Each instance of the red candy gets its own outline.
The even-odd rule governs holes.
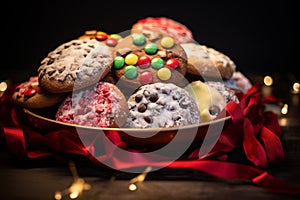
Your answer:
[[[100,34],[96,34],[95,36],[96,40],[101,41],[103,41],[107,39],[108,37],[108,35],[102,33]]]
[[[177,59],[173,58],[170,58],[172,59],[167,60],[165,64],[168,68],[175,69],[179,66],[179,61]]]
[[[146,68],[150,66],[151,61],[149,57],[147,56],[143,56],[139,58],[138,63],[137,63],[140,68]]]
[[[35,88],[32,88],[28,89],[28,90],[24,92],[24,96],[28,98],[29,97],[33,96],[37,91]]]
[[[118,44],[118,40],[114,38],[109,38],[105,41],[106,45],[107,45],[111,47],[113,47],[117,45]]]
[[[37,92],[40,94],[44,93],[44,92],[40,87],[39,89],[38,87]]]
[[[145,72],[143,72],[143,73],[139,75],[139,79],[142,84],[148,84],[152,83],[153,78],[151,73],[147,71]]]

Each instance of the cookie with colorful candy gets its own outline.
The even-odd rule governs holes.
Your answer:
[[[182,85],[185,81],[185,76],[187,69],[187,63],[186,54],[182,47],[178,44],[176,42],[173,37],[157,32],[145,30],[133,32],[121,40],[115,48],[115,55],[112,70],[112,74],[117,81],[117,84],[121,87],[134,90],[138,89],[142,85],[159,82],[168,83],[172,83],[176,85]]]
[[[88,30],[84,32],[85,33],[77,38],[80,40],[89,40],[94,39],[100,42],[102,42],[106,44],[108,46],[113,48],[114,47],[115,47],[122,38],[123,37],[119,34],[109,34],[105,32],[96,30]]]
[[[13,102],[19,106],[31,109],[36,109],[49,107],[59,103],[60,102],[64,99],[66,95],[62,93],[50,93],[42,88],[40,86],[38,80],[38,76],[32,76],[26,81],[21,83],[16,87],[12,97]]]

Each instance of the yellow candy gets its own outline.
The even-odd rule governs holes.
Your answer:
[[[107,33],[101,31],[97,31],[96,35],[97,34],[102,35],[107,35]]]
[[[108,37],[119,40],[120,39],[122,39],[122,36],[118,34],[110,34],[110,36]]]
[[[130,53],[132,54],[128,54],[125,58],[125,63],[128,65],[135,65],[138,61],[138,56],[134,54]]]
[[[165,48],[172,48],[174,45],[174,39],[170,37],[166,36],[167,37],[163,37],[161,41],[161,46]]]
[[[169,80],[171,77],[171,70],[165,67],[162,68],[157,71],[157,75],[159,79],[165,81],[165,80]]]

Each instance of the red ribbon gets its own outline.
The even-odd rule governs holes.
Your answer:
[[[92,135],[86,132],[80,134],[87,134],[82,138],[72,130],[62,130],[43,134],[37,131],[33,127],[19,123],[18,115],[15,109],[10,109],[11,117],[10,126],[3,127],[1,140],[5,140],[8,149],[17,156],[30,159],[62,154],[72,154],[85,156],[95,163],[105,167],[102,163],[109,162],[111,167],[119,170],[137,167],[148,166],[174,168],[186,168],[201,171],[222,178],[234,178],[250,180],[254,184],[274,193],[293,194],[300,194],[300,188],[288,184],[269,174],[266,170],[270,165],[283,161],[284,153],[280,139],[281,131],[275,113],[263,112],[263,101],[258,86],[254,86],[245,97],[242,98],[240,103],[230,103],[226,108],[227,114],[231,116],[231,123],[223,130],[221,135],[211,152],[200,158],[198,156],[199,149],[197,149],[190,155],[188,159],[181,159],[173,162],[170,158],[159,155],[153,155],[154,157],[159,158],[160,162],[154,161],[151,157],[147,157],[135,150],[128,149],[126,145],[121,139],[117,131],[106,131],[105,134],[101,133]],[[253,165],[249,165],[227,161],[230,152],[236,149],[244,152],[247,158]],[[120,155],[120,148],[137,153],[117,157],[116,154]],[[113,147],[104,142],[104,137],[108,138],[114,145]],[[103,148],[100,152],[98,148]],[[3,103],[3,98],[0,102]]]
[[[247,157],[254,165],[263,168],[268,168],[272,164],[280,162],[284,160],[284,153],[280,139],[281,134],[281,130],[279,125],[277,121],[277,117],[274,113],[268,112],[264,112],[263,99],[261,96],[261,92],[259,89],[258,85],[253,86],[244,98],[243,98],[239,104],[231,103],[232,106],[228,106],[226,109],[228,113],[232,116],[234,116],[236,112],[238,107],[242,109],[243,107],[243,117],[237,121],[233,121],[232,125],[234,126],[238,123],[243,123],[243,129],[238,131],[244,132],[242,144]],[[272,123],[267,123],[272,120]]]

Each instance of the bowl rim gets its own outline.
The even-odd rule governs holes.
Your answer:
[[[156,132],[172,131],[188,129],[198,128],[215,124],[219,123],[224,121],[224,123],[232,118],[230,117],[232,116],[227,116],[209,121],[205,122],[201,122],[198,124],[194,124],[182,126],[173,127],[165,128],[127,128],[123,127],[119,128],[110,128],[96,127],[80,125],[67,123],[48,118],[36,113],[26,108],[23,108],[23,112],[28,115],[35,118],[51,123],[55,123],[56,124],[74,128],[77,128],[104,131],[117,131],[128,132],[126,131],[135,132],[142,132],[140,131],[147,132],[151,132],[158,131]]]

